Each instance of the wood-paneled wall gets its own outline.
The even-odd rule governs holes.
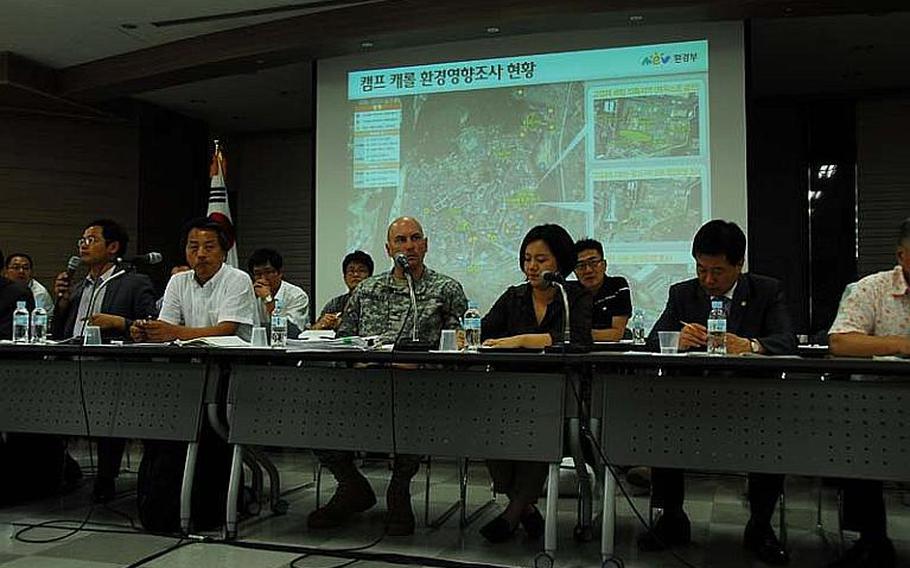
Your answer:
[[[76,243],[86,223],[99,216],[117,219],[135,239],[137,224],[138,178],[138,129],[127,121],[80,119],[38,114],[0,113],[0,247],[6,255],[17,250],[33,256],[37,279],[50,288],[54,276],[65,268],[68,257],[75,253]]]
[[[313,305],[313,277],[312,270],[313,236],[312,216],[313,212],[313,178],[312,131],[237,135],[226,137],[225,151],[228,161],[227,185],[230,192],[235,192],[239,260],[242,268],[246,270],[246,260],[255,249],[265,247],[277,249],[283,255],[285,279],[303,288],[311,297],[311,315],[322,307]]]
[[[895,256],[897,228],[901,221],[910,216],[910,140],[906,137],[910,129],[910,98],[895,98],[869,99],[860,101],[857,107],[858,205],[858,224],[859,248],[858,271],[860,277],[892,267],[896,264]]]

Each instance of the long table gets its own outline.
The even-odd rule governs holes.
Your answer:
[[[563,452],[562,425],[580,414],[570,402],[580,396],[579,377],[593,376],[592,415],[600,425],[600,444],[611,463],[732,471],[757,471],[823,476],[910,480],[907,442],[910,438],[910,365],[907,360],[798,357],[719,357],[611,352],[583,354],[498,353],[454,354],[400,353],[290,353],[276,350],[169,347],[93,347],[0,345],[0,386],[6,394],[0,402],[0,430],[61,434],[184,440],[189,443],[181,518],[187,522],[195,445],[206,402],[211,405],[218,378],[231,377],[226,402],[230,422],[229,441],[235,445],[233,489],[239,481],[239,448],[247,444],[332,449],[352,449],[462,457],[522,459],[550,462],[553,481]],[[606,471],[601,550],[605,561],[612,557],[615,479]],[[555,524],[548,522],[545,551],[555,551]],[[555,519],[555,483],[550,483],[547,519]]]
[[[188,442],[180,502],[181,529],[189,532],[191,493],[206,384],[213,379],[211,361],[205,349],[146,348],[117,346],[86,347],[59,345],[28,345],[0,344],[0,393],[0,431],[74,436],[134,438]]]

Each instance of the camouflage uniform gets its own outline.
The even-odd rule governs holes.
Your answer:
[[[355,335],[362,336],[380,336],[382,343],[393,343],[399,337],[411,337],[413,324],[410,297],[406,280],[394,278],[391,272],[386,272],[361,281],[352,294],[343,313],[337,333],[339,337]],[[468,307],[462,286],[456,280],[425,267],[422,277],[414,282],[415,293],[418,309],[418,339],[433,342],[438,342],[442,329],[457,329],[461,317]]]
[[[380,336],[382,343],[394,343],[398,337],[410,337],[413,328],[410,296],[406,280],[395,279],[390,271],[365,279],[358,284],[345,306],[336,336]],[[467,302],[462,286],[452,278],[425,268],[422,277],[414,282],[415,294],[418,307],[418,339],[437,342],[442,330],[457,328],[461,317],[467,308]],[[419,471],[420,455],[396,454],[387,495],[390,516],[396,517],[410,528],[398,534],[410,534],[413,530],[413,516],[410,505],[409,489],[411,478]],[[368,483],[356,469],[353,452],[329,450],[315,452],[324,466],[333,473],[341,488],[360,486],[358,499],[364,499],[363,492],[369,491]],[[337,488],[334,499],[339,501],[338,511],[352,509],[350,498],[339,496]],[[328,515],[315,511],[308,521],[311,527],[315,526],[313,517],[317,516],[322,527],[330,526],[324,523]],[[371,501],[359,502],[358,511]],[[331,501],[323,510],[332,508]]]

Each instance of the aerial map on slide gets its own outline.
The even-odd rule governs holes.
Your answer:
[[[691,275],[690,238],[710,213],[709,162],[703,131],[705,127],[707,74],[654,80],[608,79],[371,98],[357,101],[352,108],[350,144],[354,194],[347,213],[347,248],[384,240],[388,221],[404,212],[421,219],[429,239],[428,264],[462,282],[469,298],[476,299],[486,311],[507,286],[521,281],[517,251],[524,234],[534,225],[551,222],[563,225],[575,239],[591,236],[604,243],[610,273],[623,275],[630,281],[636,307],[644,308],[652,322],[664,305],[668,283]]]

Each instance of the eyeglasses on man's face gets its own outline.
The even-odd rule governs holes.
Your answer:
[[[103,239],[93,235],[88,236],[79,238],[77,242],[77,246],[91,246],[99,242],[104,242]]]
[[[604,262],[603,259],[592,259],[588,260],[580,261],[575,265],[575,270],[581,272],[588,270],[593,270],[597,268]]]

